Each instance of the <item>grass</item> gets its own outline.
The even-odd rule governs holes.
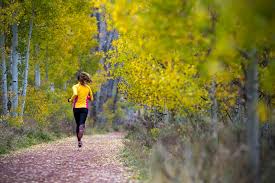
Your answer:
[[[85,135],[89,135],[100,134],[106,134],[107,132],[107,130],[103,128],[86,128],[85,131]]]
[[[25,148],[42,143],[49,142],[65,137],[70,136],[75,134],[70,133],[70,134],[61,132],[55,133],[57,132],[50,132],[46,130],[33,129],[27,128],[16,128],[7,127],[3,128],[0,128],[0,155],[2,154],[6,154],[19,149]],[[86,128],[85,131],[85,135],[103,134],[107,133],[107,130],[102,128]]]
[[[66,136],[65,134],[59,133],[49,133],[51,132],[41,130],[33,129],[30,130],[22,129],[5,128],[4,131],[2,128],[0,131],[1,131],[0,138],[0,155],[2,154],[6,154],[19,149],[30,147],[30,146],[38,144],[52,141]]]
[[[122,150],[120,154],[121,154],[121,158],[125,166],[130,168],[135,174],[134,173],[133,179],[143,181],[147,179],[149,175],[149,157],[151,153],[151,151],[148,147],[144,146],[143,146],[136,141],[130,141],[127,139],[125,139],[124,143],[125,147]]]
[[[25,133],[18,134],[16,133],[9,133],[1,134],[0,145],[1,143],[0,150],[0,154],[6,154],[19,149],[30,147],[30,146],[46,142],[49,142],[57,139],[65,135],[51,133],[44,131],[36,130],[38,131],[32,131]]]

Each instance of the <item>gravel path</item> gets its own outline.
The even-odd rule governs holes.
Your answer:
[[[120,161],[118,156],[119,152],[123,146],[122,140],[124,135],[120,133],[108,133],[110,134],[88,136],[84,136],[83,141],[83,147],[79,150],[77,147],[76,139],[72,137],[63,139],[62,140],[46,144],[37,145],[5,156],[0,156],[0,183],[13,182],[56,182],[65,183],[69,182],[90,183],[118,183],[129,182],[130,174]]]

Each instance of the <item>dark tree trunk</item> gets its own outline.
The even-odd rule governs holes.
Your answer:
[[[257,67],[258,61],[257,55],[255,50],[251,53],[251,57],[248,64],[247,75],[246,85],[247,107],[247,122],[246,120],[247,128],[247,135],[249,158],[250,165],[254,176],[255,176],[254,182],[257,183],[259,182],[259,166],[260,162],[259,157],[259,122],[257,114],[258,92],[258,71]]]
[[[114,94],[113,89],[117,87],[115,87],[115,83],[113,79],[109,79],[104,83],[102,84],[99,91],[95,94],[94,101],[92,104],[93,111],[91,112],[92,118],[93,118],[95,122],[101,122],[102,120],[101,115],[100,115],[103,111],[103,106],[106,101],[111,98],[114,98],[114,100],[118,100],[114,97],[113,92]],[[103,52],[104,54],[108,52],[111,48],[112,50],[112,44],[111,46],[112,41],[118,37],[116,31],[108,31],[107,29],[107,25],[105,19],[105,15],[104,8],[101,12],[97,11],[92,15],[95,16],[97,20],[98,32],[98,43],[99,41],[98,51]],[[101,72],[107,72],[108,76],[110,76],[109,70],[110,66],[104,62],[107,60],[105,55],[100,59],[100,63],[103,65],[104,71],[98,71]]]

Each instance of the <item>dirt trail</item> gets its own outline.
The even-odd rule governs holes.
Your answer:
[[[120,161],[118,156],[119,152],[123,146],[122,139],[124,134],[118,133],[112,133],[108,134],[88,136],[84,136],[83,141],[83,146],[81,150],[78,150],[75,138],[66,138],[56,142],[38,145],[4,156],[0,156],[0,183],[13,182],[58,182],[63,183],[67,182],[92,183],[117,183],[130,182],[129,180],[130,174]]]

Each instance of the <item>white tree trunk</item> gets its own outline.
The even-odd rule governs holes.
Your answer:
[[[8,104],[8,100],[7,83],[7,72],[6,63],[5,56],[6,58],[5,51],[5,36],[3,32],[0,36],[0,41],[1,57],[1,63],[2,69],[1,67],[2,73],[2,78],[1,76],[2,82],[1,81],[2,85],[2,111],[5,116],[8,112],[8,107],[7,109]]]
[[[258,61],[257,55],[255,50],[251,55],[251,57],[248,64],[247,77],[246,85],[247,91],[246,89],[247,101],[247,122],[246,120],[247,128],[247,134],[249,158],[251,167],[252,168],[255,179],[254,179],[256,183],[259,182],[259,128],[259,123],[257,114],[258,92],[258,71],[257,67]]]
[[[29,30],[27,43],[26,56],[25,63],[25,67],[23,83],[22,101],[21,112],[21,116],[23,116],[24,112],[26,98],[28,82],[29,63],[30,53],[30,47],[32,34],[33,24],[33,18],[31,18],[29,26]]]
[[[48,63],[49,65],[48,56],[48,44],[46,45],[45,56],[45,83],[48,83],[49,78],[48,74],[49,70],[48,72],[49,68]]]
[[[65,82],[63,86],[63,90],[65,90],[66,92],[67,88],[67,82]]]
[[[40,77],[40,68],[39,64],[36,64],[35,67],[35,87],[38,88],[39,88],[41,84]]]
[[[18,103],[18,49],[18,26],[15,22],[12,26],[12,70],[12,97],[12,116],[16,116],[17,115]]]
[[[50,91],[53,92],[55,91],[55,87],[54,83],[51,83],[50,86]]]
[[[166,104],[166,98],[164,104],[164,108],[163,112],[165,116],[164,117],[164,121],[166,124],[169,123],[169,111]]]
[[[218,106],[216,96],[216,83],[213,79],[211,83],[210,95],[211,103],[212,103],[211,106],[211,120],[212,132],[213,138],[217,138],[217,132],[218,134],[217,129],[218,117]]]

